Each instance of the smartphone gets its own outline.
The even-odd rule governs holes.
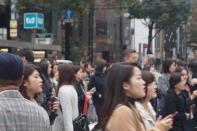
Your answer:
[[[172,119],[173,118],[180,113],[176,112],[172,114],[171,115]]]

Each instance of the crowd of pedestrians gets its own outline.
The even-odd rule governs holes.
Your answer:
[[[147,56],[140,62],[137,52],[134,50],[126,50],[122,53],[120,61],[109,65],[105,60],[101,59],[96,62],[94,66],[90,62],[82,61],[78,64],[61,64],[51,59],[43,59],[38,63],[34,63],[33,53],[29,50],[21,50],[15,54],[5,53],[0,53],[0,131],[91,131],[160,131],[193,131],[197,130],[197,61],[193,61],[189,63],[181,60],[169,58],[165,59],[162,63],[162,68],[158,68],[158,64],[154,58]],[[94,129],[90,129],[88,125],[95,123]]]

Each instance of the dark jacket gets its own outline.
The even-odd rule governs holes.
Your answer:
[[[91,88],[96,87],[96,90],[94,94],[93,95],[93,102],[96,104],[103,104],[104,98],[103,99],[104,94],[105,84],[106,77],[103,75],[93,75],[92,77],[91,75],[90,81],[88,86],[88,90],[93,89]]]
[[[78,105],[79,113],[80,115],[83,111],[84,103],[85,89],[83,82],[81,82],[75,81],[74,84],[74,86],[77,92],[78,96]]]
[[[43,81],[43,91],[40,93],[36,95],[36,100],[38,103],[40,105],[46,110],[49,116],[51,124],[54,121],[56,116],[57,116],[55,112],[52,111],[52,105],[48,103],[54,102],[53,101],[53,98],[56,96],[52,96],[52,90],[53,90],[52,86],[51,86],[49,81],[47,80],[45,76],[41,74],[41,77]]]
[[[174,90],[169,89],[167,92],[167,94],[165,98],[165,107],[166,115],[172,114],[176,112],[178,112],[178,116],[177,114],[174,118],[173,125],[173,127],[171,131],[184,131],[184,121],[187,120],[185,113],[186,113],[186,107],[184,107],[184,103],[183,102],[180,98],[180,96],[176,94]]]
[[[193,104],[195,104],[194,115],[195,126],[196,124],[197,126],[197,99],[196,97],[193,101]],[[190,88],[191,89],[191,93],[193,93],[193,91],[197,90],[197,85],[195,85]]]

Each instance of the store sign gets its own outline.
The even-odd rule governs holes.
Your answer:
[[[23,22],[25,30],[26,29],[40,29],[44,28],[44,15],[43,14],[35,13],[25,13],[24,16],[24,22]]]
[[[41,34],[37,34],[33,37],[33,41],[32,42],[36,44],[49,45],[51,45],[54,41],[54,35],[50,33],[43,33]]]
[[[10,20],[10,28],[15,29],[17,28],[17,20]]]
[[[10,37],[17,37],[17,29],[10,29]]]

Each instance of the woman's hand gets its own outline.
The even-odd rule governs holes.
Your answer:
[[[191,94],[191,99],[193,99],[197,97],[197,90],[193,91],[192,96]]]
[[[157,128],[158,128],[163,131],[167,131],[171,128],[172,128],[173,121],[172,116],[173,115],[168,115],[168,116],[162,119],[162,118],[160,115],[155,124],[156,129]]]
[[[197,84],[197,78],[193,78],[191,81],[191,85],[193,86]]]
[[[56,111],[59,110],[60,106],[60,103],[58,99],[56,98],[54,102],[52,102],[52,109],[54,112],[58,112]]]
[[[187,120],[190,119],[190,114],[189,113],[185,113],[186,118]]]

